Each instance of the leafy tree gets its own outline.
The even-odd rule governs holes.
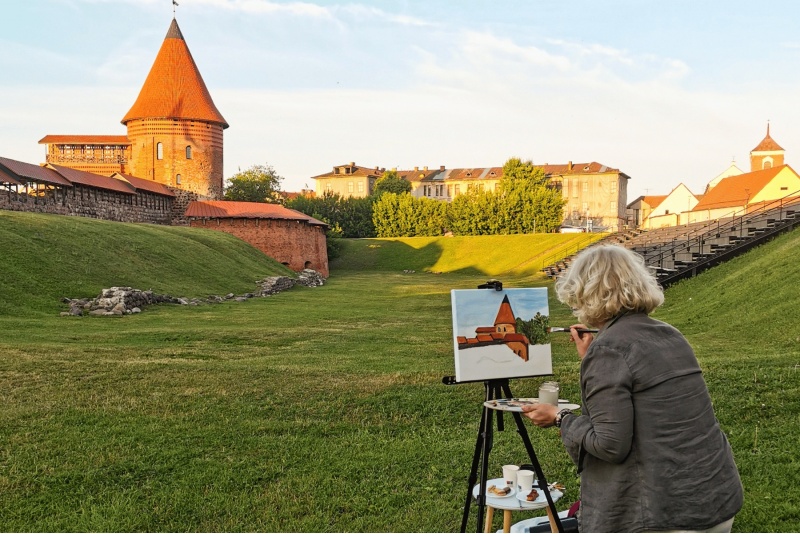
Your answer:
[[[447,204],[443,202],[426,198],[417,198],[408,193],[399,194],[393,193],[385,193],[373,203],[373,223],[378,237],[400,237],[433,236],[442,235],[447,225]]]
[[[372,198],[343,197],[336,193],[326,192],[322,197],[309,197],[301,196],[287,201],[286,206],[327,223],[332,227],[338,226],[342,233],[341,237],[350,238],[375,237],[375,230],[372,220]]]
[[[343,233],[341,228],[338,225],[329,227],[326,233],[326,246],[327,256],[329,261],[338,258],[341,254],[343,246],[342,241]]]
[[[503,170],[504,175],[498,193],[502,198],[497,207],[497,233],[506,234],[549,232],[558,228],[562,219],[563,200],[560,191],[550,186],[549,180],[542,169],[534,165],[530,160],[524,162],[518,158],[510,158],[505,164]]]
[[[456,235],[490,235],[496,233],[496,195],[492,192],[488,192],[474,189],[464,194],[457,196],[448,207],[448,228]]]
[[[239,172],[228,178],[224,196],[225,200],[271,203],[280,203],[282,199],[278,194],[283,177],[279,176],[271,165],[255,165],[244,171]]]
[[[547,331],[549,324],[549,317],[538,312],[530,321],[526,321],[519,317],[516,318],[516,324],[517,332],[525,334],[528,338],[531,345],[545,344],[549,342],[549,337]]]
[[[381,177],[377,179],[374,186],[373,195],[376,199],[385,193],[396,193],[394,194],[410,193],[412,188],[411,183],[399,176],[397,172],[392,170],[383,173]]]

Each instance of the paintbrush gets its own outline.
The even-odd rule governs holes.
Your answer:
[[[571,328],[558,327],[547,327],[547,333],[555,333],[562,332],[569,333]],[[577,328],[576,330],[580,336],[581,335],[587,333],[596,333],[599,331],[596,329],[589,329]]]

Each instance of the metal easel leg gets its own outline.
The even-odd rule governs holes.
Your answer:
[[[544,492],[551,518],[551,523],[555,523],[558,532],[564,531],[556,508],[548,487],[546,479],[531,442],[521,415],[517,412],[512,412],[517,428],[517,430],[522,439],[539,482],[540,489]],[[511,398],[510,388],[504,388],[507,397]]]

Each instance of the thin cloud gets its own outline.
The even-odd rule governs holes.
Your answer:
[[[361,4],[350,4],[336,8],[339,11],[362,18],[369,18],[386,20],[401,25],[420,27],[432,27],[437,26],[437,24],[415,17],[387,12],[383,10]]]

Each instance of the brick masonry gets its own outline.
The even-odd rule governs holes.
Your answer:
[[[327,256],[325,231],[322,227],[309,225],[304,222],[295,220],[230,218],[218,219],[192,219],[189,226],[224,231],[245,241],[295,271],[306,269],[313,269],[327,278],[329,274]]]
[[[88,217],[119,222],[150,223],[157,224],[172,224],[173,198],[144,191],[131,195],[74,184],[72,188],[49,188],[43,196],[33,196],[7,189],[0,189],[0,209],[16,211]]]

